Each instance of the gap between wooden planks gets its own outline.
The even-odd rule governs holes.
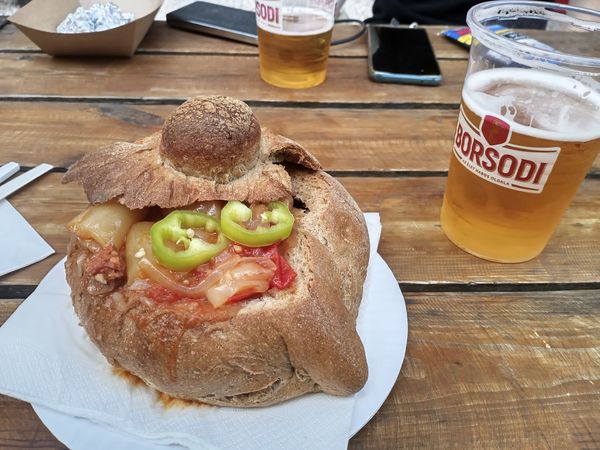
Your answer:
[[[350,442],[350,449],[444,448],[451,444],[457,448],[517,448],[540,447],[547,443],[554,448],[585,448],[600,441],[600,412],[596,406],[599,400],[600,367],[597,363],[597,350],[600,346],[600,328],[598,291],[543,292],[482,294],[478,293],[405,293],[409,319],[409,345],[401,373],[390,395],[376,416]],[[21,444],[27,448],[27,439],[40,439],[51,448],[56,444],[42,426],[28,404],[0,396],[1,410],[11,414],[0,414],[0,447]],[[0,326],[14,310],[20,301],[0,301]]]
[[[350,108],[346,109],[267,107],[252,107],[261,124],[302,144],[316,156],[327,171],[364,173],[383,172],[396,175],[402,172],[445,173],[448,168],[458,111],[434,109],[392,109],[370,110]],[[32,166],[42,162],[39,155],[44,155],[44,161],[65,169],[83,155],[100,147],[118,141],[133,141],[159,130],[164,119],[177,108],[172,105],[135,105],[115,103],[15,102],[0,102],[0,123],[5,124],[0,133],[0,153],[5,161],[19,161],[22,166]],[[600,154],[592,167],[592,175],[600,175]]]
[[[18,449],[55,450],[67,450],[67,447],[60,443],[42,423],[33,410],[30,404],[0,394],[0,448],[5,449]]]
[[[355,109],[310,109],[254,107],[253,110],[262,125],[298,142],[314,153],[326,170],[343,171],[416,171],[447,171],[457,114],[457,110],[383,110],[375,111]],[[159,130],[165,118],[177,107],[169,105],[129,105],[110,103],[95,104],[34,102],[0,102],[0,122],[5,125],[0,132],[0,153],[5,160],[15,160],[26,166],[32,166],[40,162],[40,155],[44,155],[44,161],[64,169],[84,154],[104,145],[119,141],[133,141]]]
[[[138,48],[138,54],[149,53],[219,54],[255,55],[259,52],[256,46],[231,41],[169,27],[165,22],[155,22]],[[466,60],[469,52],[439,35],[442,30],[449,28],[444,26],[427,26],[427,31],[436,55],[440,59],[459,59]],[[5,26],[0,32],[0,52],[40,52],[39,48],[17,29],[13,24]],[[367,47],[366,34],[351,43],[330,47],[330,57],[358,57],[367,58]],[[354,25],[339,24],[334,29],[333,40],[354,34],[359,28]]]
[[[409,322],[408,350],[400,376],[390,396],[368,426],[356,435],[349,448],[397,449],[466,448],[488,449],[509,448],[597,448],[600,438],[600,410],[596,407],[600,401],[600,366],[597,361],[600,344],[600,305],[597,301],[600,291],[569,291],[540,293],[448,294],[406,294]]]
[[[53,58],[40,54],[21,54],[3,53],[0,57],[3,75],[0,79],[0,100],[33,99],[37,101],[54,98],[84,101],[89,98],[109,102],[113,99],[177,103],[192,96],[222,94],[257,103],[277,103],[291,106],[304,103],[317,106],[321,103],[337,105],[416,105],[456,105],[459,101],[466,68],[466,60],[448,60],[440,62],[445,81],[438,87],[413,86],[371,82],[367,76],[367,59],[334,58],[329,61],[327,80],[320,86],[304,90],[292,90],[276,89],[262,81],[259,75],[259,65],[257,56],[244,57],[223,55],[138,55],[135,59],[117,58]]]
[[[339,179],[364,211],[380,211],[383,229],[379,250],[401,285],[411,285],[413,289],[427,290],[430,285],[435,289],[442,289],[449,283],[454,291],[463,285],[466,290],[477,284],[494,285],[501,291],[504,284],[512,289],[522,284],[529,289],[548,284],[567,284],[573,290],[579,282],[582,287],[593,288],[600,280],[600,180],[590,179],[586,180],[545,251],[537,258],[529,262],[515,265],[486,262],[465,253],[449,242],[440,229],[439,214],[446,178],[438,177],[407,177],[389,178],[367,177],[344,177]],[[0,285],[35,285],[66,252],[68,236],[65,224],[88,205],[81,187],[75,184],[61,185],[61,173],[51,173],[11,197],[11,202],[58,253],[39,263],[1,278]]]

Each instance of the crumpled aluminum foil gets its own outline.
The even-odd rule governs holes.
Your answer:
[[[17,4],[17,0],[0,0],[0,16],[10,16],[17,12],[19,8]]]
[[[57,32],[62,33],[81,33],[102,31],[123,25],[134,20],[133,14],[128,12],[122,12],[119,6],[111,2],[104,4],[94,3],[89,8],[79,7],[72,13],[68,14],[66,18],[58,25]]]

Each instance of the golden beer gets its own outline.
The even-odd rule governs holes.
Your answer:
[[[333,24],[333,17],[316,9],[304,7],[297,7],[287,8],[283,7],[282,11],[283,29],[279,30],[268,30],[258,27],[260,70],[262,79],[268,83],[279,87],[300,89],[316,86],[322,83],[326,77],[326,69]]]
[[[468,252],[485,259],[501,262],[522,262],[535,257],[542,251],[600,149],[600,95],[574,79],[529,69],[502,68],[481,71],[469,76],[465,82],[462,101],[441,214],[442,229],[451,241]]]

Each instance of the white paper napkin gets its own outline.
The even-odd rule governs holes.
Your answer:
[[[45,258],[54,253],[54,251],[7,200],[0,200],[0,276],[22,268],[40,261]]]
[[[70,292],[64,277],[64,268],[62,263],[51,270],[33,294],[26,300],[0,329],[0,393],[56,410],[69,415],[80,417],[163,444],[180,444],[191,448],[214,449],[230,448],[257,449],[346,449],[354,404],[354,397],[337,397],[324,394],[311,394],[272,407],[252,409],[242,409],[211,407],[187,407],[165,408],[158,402],[156,392],[144,386],[133,387],[121,378],[114,375],[110,367],[79,326],[69,298]],[[375,253],[381,229],[378,212],[365,214]],[[369,323],[363,317],[363,304],[358,322],[359,332],[363,338]],[[364,306],[368,307],[369,299],[368,293],[363,299]]]

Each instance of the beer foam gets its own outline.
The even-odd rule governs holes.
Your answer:
[[[284,6],[282,9],[283,25],[283,29],[277,31],[277,34],[296,36],[306,36],[315,35],[327,32],[333,28],[334,22],[333,14],[330,14],[317,8],[306,7],[302,6],[292,6],[288,7]]]
[[[544,139],[560,141],[584,142],[600,138],[600,94],[581,82],[572,78],[532,69],[512,68],[502,68],[479,71],[466,79],[463,89],[463,100],[468,108],[481,117],[491,114],[501,117],[509,123],[514,132]]]

